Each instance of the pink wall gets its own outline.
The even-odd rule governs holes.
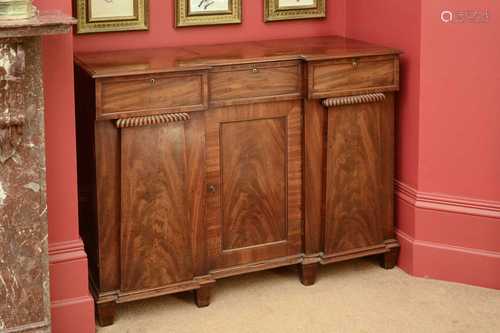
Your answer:
[[[79,36],[75,38],[75,51],[80,52],[104,50],[116,50],[134,48],[153,48],[184,45],[223,43],[242,41],[297,37],[315,36],[336,34],[343,35],[345,30],[345,0],[333,0],[327,1],[328,18],[323,20],[305,20],[268,23],[263,23],[263,0],[242,0],[242,24],[205,27],[191,27],[174,29],[174,0],[152,0],[150,4],[150,32],[113,33]]]
[[[412,274],[496,288],[500,288],[500,158],[499,148],[500,130],[499,102],[495,99],[500,87],[500,46],[499,42],[500,24],[500,2],[488,0],[420,0],[403,1],[389,0],[349,0],[346,7],[346,35],[403,49],[402,78],[403,82],[400,100],[397,200],[397,219],[402,250],[399,265]],[[444,23],[441,19],[441,11],[487,10],[490,16],[489,23]]]
[[[421,80],[419,186],[419,191],[445,194],[462,200],[467,204],[473,203],[480,206],[479,216],[467,214],[467,210],[458,213],[421,211],[415,238],[434,241],[461,247],[465,251],[456,251],[456,258],[463,259],[454,266],[448,259],[447,268],[435,273],[439,277],[469,283],[475,283],[474,278],[478,279],[477,284],[500,288],[500,122],[498,94],[500,87],[500,2],[488,0],[440,0],[436,1],[422,1],[421,62]],[[489,21],[485,23],[470,22],[464,23],[443,23],[440,16],[443,10],[458,11],[488,9]],[[424,273],[429,267],[422,267],[419,271]],[[428,258],[423,254],[422,259]]]
[[[422,2],[422,41],[421,120],[420,172],[421,176],[419,189],[429,192],[438,192],[479,199],[500,201],[500,104],[499,100],[500,78],[500,2],[489,0],[434,0]],[[443,24],[439,14],[445,9],[454,10],[489,8],[490,19],[488,23]]]

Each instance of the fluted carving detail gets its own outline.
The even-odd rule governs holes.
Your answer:
[[[348,96],[329,98],[323,100],[322,103],[325,107],[334,107],[347,105],[358,104],[378,102],[385,100],[386,97],[384,93],[371,93],[373,94],[368,94],[352,96]]]
[[[117,128],[140,127],[143,126],[155,125],[165,123],[177,122],[182,121],[186,121],[192,119],[188,113],[170,113],[168,114],[150,115],[148,116],[134,117],[122,119],[117,119],[116,123]]]

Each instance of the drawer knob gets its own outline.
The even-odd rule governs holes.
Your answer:
[[[151,80],[151,84],[154,85],[158,84],[157,83],[157,80],[153,78]]]
[[[256,68],[253,68],[252,71],[252,73],[257,73],[260,71]]]
[[[358,68],[359,64],[357,59],[353,59],[352,62],[352,66],[354,69]]]

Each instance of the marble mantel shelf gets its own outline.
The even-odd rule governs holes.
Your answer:
[[[47,11],[43,12],[40,12],[39,15],[33,18],[25,20],[0,20],[0,38],[8,38],[23,37],[36,36],[65,33],[70,32],[71,26],[77,22],[76,19],[59,11]]]

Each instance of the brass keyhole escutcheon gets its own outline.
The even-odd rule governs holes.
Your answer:
[[[252,71],[253,73],[257,73],[260,71],[256,68],[253,68]]]
[[[208,185],[207,187],[207,191],[210,193],[215,193],[216,191],[216,186],[214,185]]]
[[[151,79],[151,84],[154,85],[158,84],[157,83],[157,80],[154,78]]]
[[[353,59],[352,62],[352,67],[355,69],[357,69],[359,66],[358,60],[357,59]]]

